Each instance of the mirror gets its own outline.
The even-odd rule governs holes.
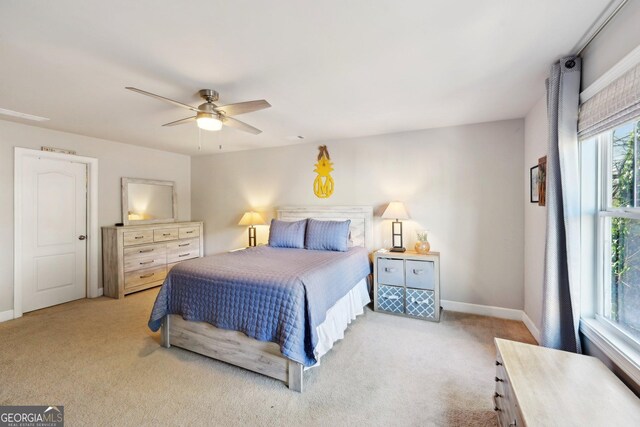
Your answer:
[[[177,200],[174,182],[131,178],[122,178],[122,216],[124,225],[143,224],[149,223],[172,222],[176,221],[177,217]]]

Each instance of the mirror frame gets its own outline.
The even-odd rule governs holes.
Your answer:
[[[172,181],[154,180],[135,178],[129,178],[123,177],[121,181],[122,211],[122,222],[125,226],[130,225],[159,223],[176,222],[177,220],[177,196],[175,183]],[[130,221],[128,218],[128,185],[131,183],[136,184],[159,185],[170,186],[172,190],[172,218],[147,220],[138,220]]]

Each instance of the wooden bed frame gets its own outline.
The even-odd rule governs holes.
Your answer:
[[[303,392],[303,365],[289,359],[280,352],[279,345],[271,342],[259,341],[237,331],[221,329],[204,322],[185,321],[180,315],[168,315],[163,319],[161,335],[162,345],[167,348],[173,345],[280,380],[286,383],[291,390]],[[371,251],[373,246],[372,233],[373,208],[369,206],[338,206],[334,207],[283,207],[277,210],[277,219],[292,221],[307,218],[313,218],[323,220],[351,220],[351,239],[354,246],[363,246]]]

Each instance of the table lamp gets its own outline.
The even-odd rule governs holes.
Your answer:
[[[406,249],[403,246],[402,224],[401,219],[408,219],[410,218],[402,202],[394,201],[389,204],[382,215],[382,219],[395,219],[392,223],[392,245],[391,252],[405,252]]]
[[[255,225],[262,225],[266,224],[264,220],[260,214],[256,212],[251,211],[245,213],[242,217],[238,225],[249,225],[248,234],[249,246],[256,246],[256,230]]]

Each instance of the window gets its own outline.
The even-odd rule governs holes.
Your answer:
[[[600,300],[598,312],[607,321],[614,325],[627,336],[640,344],[640,118],[597,136],[600,147],[600,179],[601,183],[599,221],[598,246],[600,250]]]
[[[570,211],[569,221],[580,222],[580,301],[581,316],[580,329],[586,338],[634,381],[640,383],[640,49],[638,48],[581,93],[578,126],[580,165],[580,219]]]

